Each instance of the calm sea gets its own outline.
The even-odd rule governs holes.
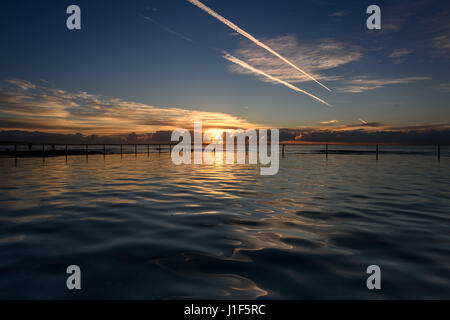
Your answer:
[[[260,176],[257,165],[173,165],[167,153],[116,154],[41,158],[0,158],[0,299],[105,299],[223,298],[228,299],[406,298],[450,298],[450,157],[446,149],[438,162],[434,147],[384,147],[377,161],[371,148],[332,147],[346,152],[315,154],[316,147],[290,147],[280,162],[280,172],[274,176]],[[66,268],[70,265],[79,265],[82,273],[82,291],[66,289]],[[381,290],[368,291],[366,268],[374,264],[381,267]]]

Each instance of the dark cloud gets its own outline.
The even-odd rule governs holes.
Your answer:
[[[387,129],[367,130],[362,128],[352,129],[342,129],[337,130],[329,129],[305,128],[298,129],[284,128],[280,129],[280,141],[315,142],[366,143],[393,143],[416,144],[445,144],[450,142],[450,129],[447,125],[428,126],[398,127]],[[97,143],[101,144],[108,143],[166,143],[170,142],[172,131],[168,130],[163,130],[150,133],[139,133],[131,132],[127,134],[103,135],[64,134],[34,131],[8,130],[6,131],[0,131],[0,142],[62,143]]]
[[[380,127],[384,125],[378,122],[365,122],[367,123],[362,123],[351,125],[346,125],[343,127],[348,128],[366,127],[371,128]]]
[[[86,143],[110,144],[123,143],[166,143],[170,142],[171,135],[172,131],[159,131],[152,133],[137,134],[133,132],[128,134],[106,135],[101,136],[96,134],[90,135],[84,135],[80,133],[72,134],[48,133],[50,132],[32,131],[10,130],[8,131],[0,131],[0,143],[20,142],[33,143],[55,143],[62,144],[69,143],[67,144]]]
[[[293,133],[290,131],[282,136],[290,138],[285,140],[294,140],[306,142],[330,142],[353,143],[393,143],[416,144],[445,144],[450,142],[450,129],[446,129],[438,130],[434,129],[401,131],[383,130],[368,131],[361,129],[336,131],[328,130],[298,130],[297,136],[302,138],[292,139]]]

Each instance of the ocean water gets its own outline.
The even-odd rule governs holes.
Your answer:
[[[0,299],[133,299],[212,298],[223,299],[365,299],[450,298],[450,156],[444,152],[439,162],[433,147],[384,147],[377,161],[371,147],[331,147],[328,157],[318,152],[322,147],[289,147],[280,161],[280,172],[274,176],[261,176],[257,165],[173,165],[167,153],[116,154],[60,157],[0,158]],[[68,290],[66,269],[70,264],[81,267],[81,290]],[[368,290],[366,268],[374,264],[381,267],[381,290]]]

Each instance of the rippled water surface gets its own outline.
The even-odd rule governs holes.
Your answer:
[[[276,176],[260,176],[256,165],[174,166],[168,154],[140,154],[76,156],[47,158],[0,158],[0,298],[82,299],[89,298],[148,299],[179,298],[334,298],[450,298],[450,158],[445,154],[439,163],[433,154],[381,153],[378,162],[372,154],[305,154],[290,152],[280,159],[280,170]],[[82,291],[66,290],[66,267],[73,264],[80,265],[82,272]],[[366,267],[373,264],[380,265],[382,273],[382,289],[377,292],[366,289]]]

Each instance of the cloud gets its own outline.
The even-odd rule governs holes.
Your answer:
[[[406,58],[402,58],[398,59],[395,59],[393,62],[397,64],[400,64],[405,62],[406,60]]]
[[[413,129],[401,131],[385,129],[387,130],[373,130],[369,131],[365,130],[357,129],[343,131],[325,130],[319,130],[301,129],[287,137],[290,138],[281,141],[290,141],[295,140],[298,142],[333,143],[373,143],[426,144],[431,144],[446,143],[450,138],[450,129],[447,124],[447,128],[441,128],[437,130],[431,125],[426,129],[418,131]],[[289,135],[283,133],[285,137]],[[280,137],[282,136],[282,132],[280,132]]]
[[[117,98],[91,94],[86,92],[69,92],[64,90],[35,85],[23,80],[15,81],[20,84],[17,88],[0,88],[0,129],[23,129],[23,128],[56,132],[111,133],[129,132],[133,131],[139,133],[160,130],[172,130],[176,128],[183,128],[190,129],[193,125],[193,121],[202,120],[204,128],[217,128],[242,129],[259,126],[239,117],[225,113],[194,110],[174,107],[158,107],[140,103],[127,101]]]
[[[279,79],[251,66],[245,62],[229,54],[225,54],[223,57],[229,61],[238,65],[241,67],[246,69],[253,73],[263,76],[269,79],[274,82],[277,82],[295,91],[303,93],[324,104],[330,107],[332,107],[332,105],[317,97],[283,80]]]
[[[410,18],[414,16],[418,12],[422,11],[423,9],[429,2],[428,0],[417,0],[415,1],[407,0],[393,2],[382,9],[382,17],[381,30],[393,32],[401,30],[405,26],[407,25]]]
[[[415,131],[442,130],[450,130],[450,123],[448,122],[438,122],[440,123],[424,124],[409,125],[403,126],[392,126],[386,127],[386,129],[394,131]]]
[[[393,62],[397,64],[404,63],[406,60],[405,56],[406,56],[414,52],[414,50],[406,48],[399,48],[394,50],[389,54],[389,58],[394,59]]]
[[[371,90],[382,88],[388,85],[401,84],[413,83],[418,81],[429,80],[429,77],[410,77],[390,79],[370,79],[366,76],[361,76],[345,82],[347,84],[339,88],[339,92],[350,93],[359,93]]]
[[[434,130],[439,131],[446,130],[450,130],[450,122],[444,122],[426,123],[410,125],[387,125],[376,121],[368,122],[362,119],[358,119],[359,123],[343,124],[337,123],[331,124],[325,129],[321,126],[301,127],[302,132],[308,132],[329,131],[338,132],[353,131],[358,130],[360,131],[371,132],[375,131],[380,132],[393,131],[397,132],[420,131],[425,131]]]
[[[312,74],[319,79],[329,81],[341,80],[341,76],[325,76],[318,73],[320,71],[336,68],[359,60],[363,56],[362,49],[358,46],[344,43],[330,39],[326,39],[316,43],[300,43],[294,35],[287,35],[265,40],[264,41],[295,63],[303,65]],[[306,76],[300,74],[266,51],[257,46],[252,43],[242,43],[240,48],[234,51],[233,55],[262,71],[284,81],[291,83],[301,83],[309,80]],[[253,73],[248,70],[237,65],[232,65],[229,71],[240,74],[248,74]],[[260,80],[268,82],[273,81],[265,77],[260,77]]]
[[[350,14],[350,11],[348,10],[343,10],[341,11],[335,12],[330,15],[333,17],[339,17],[346,16]]]
[[[450,140],[450,122],[428,123],[399,126],[391,126],[373,122],[374,123],[360,124],[350,124],[322,127],[280,128],[280,141],[303,143],[379,143],[422,144],[435,144],[439,143],[443,144]]]
[[[329,91],[332,91],[320,82],[314,77],[287,59],[269,46],[253,37],[253,36],[240,28],[236,25],[208,7],[204,5],[204,4],[197,0],[187,0],[191,3],[204,11],[226,25],[232,29],[248,39],[261,48],[265,50],[278,58],[298,71],[299,71],[309,78]]]
[[[399,49],[392,50],[394,51],[389,55],[389,58],[398,58],[407,55],[411,54],[414,51],[411,49],[403,48],[399,48]]]
[[[15,78],[11,78],[13,79],[8,79],[4,81],[11,84],[12,84],[24,90],[27,90],[35,88],[36,86],[30,82],[23,80]]]
[[[442,35],[434,37],[432,40],[433,47],[437,49],[440,52],[444,53],[448,53],[450,50],[450,35],[444,34],[446,35]]]
[[[136,134],[135,132],[103,135],[99,135],[95,134],[87,135],[79,133],[58,133],[39,131],[9,130],[0,131],[0,141],[10,141],[32,143],[52,143],[56,142],[61,144],[80,143],[114,144],[121,143],[170,143],[172,131],[159,131],[148,133],[140,133]],[[25,126],[23,129],[27,129]]]
[[[323,125],[327,125],[339,123],[339,120],[330,120],[326,121],[324,121],[318,122]]]
[[[447,143],[450,138],[450,123],[446,122],[398,126],[389,126],[374,122],[375,123],[360,124],[340,125],[326,128],[318,127],[284,128],[280,129],[280,141],[294,141],[302,143],[324,143],[328,142],[333,143],[381,143],[428,144]]]
[[[450,93],[450,83],[441,83],[443,84],[439,84],[436,88],[437,90],[441,92]]]
[[[1,113],[11,116],[35,116],[40,118],[49,117],[64,117],[69,114],[64,110],[67,107],[75,106],[73,101],[68,101],[57,96],[49,95],[46,93],[38,92],[33,92],[32,89],[20,87],[19,91],[0,90],[0,109]]]
[[[294,141],[302,143],[381,143],[426,144],[435,144],[439,143],[443,144],[450,140],[450,125],[447,121],[441,123],[421,124],[405,126],[388,126],[377,123],[371,126],[358,124],[323,128],[319,127],[281,128],[279,132],[280,141]],[[9,130],[0,131],[0,141],[11,141],[33,143],[45,143],[54,142],[62,144],[69,143],[95,143],[99,144],[118,143],[166,143],[170,141],[171,131],[163,130],[150,133],[137,133],[133,132],[102,135],[90,134],[92,135],[85,135],[78,133],[55,133],[39,131]]]
[[[342,10],[340,11],[334,12],[330,15],[333,19],[334,21],[338,22],[342,21],[342,18],[349,15],[351,12],[348,10]]]
[[[424,20],[422,24],[426,26],[426,31],[429,41],[429,43],[435,54],[448,57],[450,56],[450,10],[444,10],[446,11],[441,11],[433,16]]]
[[[351,125],[347,125],[343,127],[344,129],[353,128],[351,129],[358,128],[362,128],[366,129],[371,128],[376,128],[384,126],[381,123],[377,122],[368,122],[364,120],[360,119],[359,119],[361,122],[361,124]]]

